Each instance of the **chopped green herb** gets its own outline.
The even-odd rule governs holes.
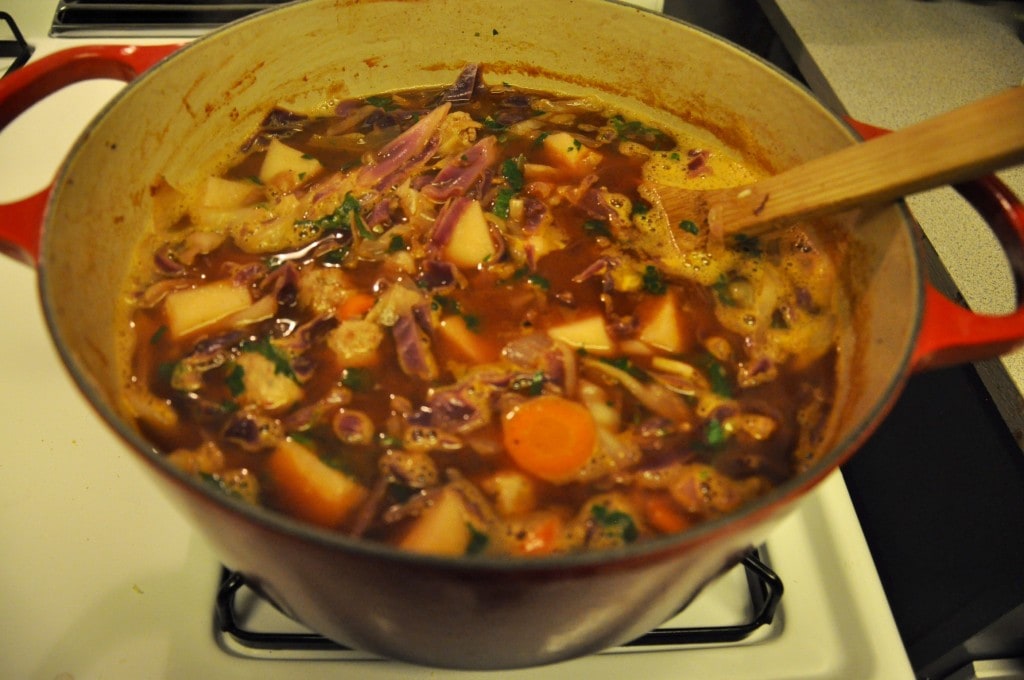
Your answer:
[[[610,510],[607,506],[596,504],[591,507],[591,517],[593,521],[607,532],[611,534],[620,536],[625,543],[633,543],[639,536],[639,532],[633,519],[629,514],[618,510]]]
[[[456,299],[448,296],[438,294],[433,296],[432,301],[432,306],[435,310],[444,312],[446,314],[461,315],[462,311],[460,304]]]
[[[385,449],[400,449],[404,448],[404,443],[401,438],[381,433],[379,436],[379,445]]]
[[[543,387],[546,380],[543,371],[538,371],[531,376],[520,376],[513,380],[510,386],[513,391],[524,392],[530,396],[539,396],[543,391]]]
[[[790,326],[783,313],[779,308],[773,311],[771,319],[771,327],[774,329],[788,329]]]
[[[344,473],[349,476],[354,476],[354,471],[351,462],[346,456],[337,454],[321,456],[321,459],[325,464],[334,469]],[[312,439],[307,437],[311,444],[315,444]]]
[[[225,379],[225,384],[232,396],[236,397],[240,395],[245,391],[244,376],[245,371],[242,366],[235,363]]]
[[[616,133],[618,137],[635,141],[640,140],[649,142],[660,141],[669,141],[670,138],[662,131],[644,124],[638,121],[626,121],[622,115],[614,115],[609,121]]]
[[[599,357],[598,360],[606,364],[614,367],[625,372],[634,378],[642,382],[651,382],[651,377],[646,372],[638,367],[627,357],[619,357],[611,358]]]
[[[509,284],[520,281],[525,280],[529,283],[543,290],[547,290],[551,287],[549,280],[542,276],[531,271],[530,267],[525,265],[515,269],[511,276],[506,279],[500,280],[499,283],[504,284]]]
[[[368,369],[353,367],[343,369],[341,380],[342,385],[356,392],[366,392],[373,388],[375,381],[372,373]]]
[[[304,432],[289,432],[288,437],[294,441],[311,450],[316,450],[316,444],[313,438],[308,434]]]
[[[176,370],[177,362],[161,362],[157,367],[157,374],[162,382],[169,383],[171,380]]]
[[[545,291],[550,290],[550,283],[548,279],[536,273],[531,273],[526,278],[529,283]]]
[[[651,206],[640,201],[633,203],[631,211],[631,216],[643,215],[647,214],[651,210]]]
[[[496,132],[503,132],[507,130],[506,126],[495,120],[491,116],[487,116],[482,122],[483,126],[489,130]]]
[[[308,232],[312,234],[350,229],[354,226],[361,236],[372,240],[378,237],[367,229],[360,213],[361,207],[358,201],[351,193],[347,193],[341,205],[334,212],[314,220],[297,220],[294,225],[295,229]]]
[[[489,544],[490,538],[486,533],[482,532],[468,522],[466,525],[470,533],[470,540],[466,548],[465,555],[476,555],[481,553],[486,549]]]
[[[704,440],[707,445],[711,447],[716,448],[723,446],[728,438],[728,434],[720,421],[716,417],[708,420],[704,430]]]
[[[733,297],[730,291],[730,281],[725,274],[721,274],[716,282],[711,287],[720,303],[726,306],[733,307],[737,306],[737,302]]]
[[[479,332],[481,324],[480,318],[473,314],[465,313],[457,299],[451,297],[437,294],[433,296],[431,303],[432,310],[448,315],[456,315],[462,317],[468,330],[475,333]]]
[[[582,147],[581,141],[577,139],[573,139],[572,145],[566,151],[579,151]]]
[[[361,214],[361,207],[358,200],[351,193],[347,193],[339,209],[343,211],[342,218],[346,223],[350,219],[356,230],[362,238],[370,240],[376,240],[379,235],[369,230],[366,226]]]
[[[498,190],[494,203],[493,211],[496,216],[507,219],[509,215],[510,202],[515,193],[514,190],[508,187],[503,187]]]
[[[595,219],[591,219],[583,223],[583,228],[586,234],[593,237],[600,237],[613,238],[607,223],[604,221]]]
[[[709,354],[704,360],[704,368],[713,392],[723,397],[730,398],[733,396],[733,389],[727,371],[721,362]]]
[[[399,235],[391,237],[388,247],[388,252],[393,253],[399,251],[406,250],[408,247],[403,237]]]
[[[501,170],[502,175],[508,183],[509,188],[516,192],[521,191],[525,183],[522,171],[522,165],[524,161],[523,155],[517,158],[507,159],[502,163]]]
[[[395,110],[397,106],[390,95],[378,95],[368,97],[364,100],[369,104],[387,111]]]
[[[654,265],[646,265],[643,275],[643,287],[645,291],[653,295],[662,295],[666,293],[667,288],[661,272]]]
[[[269,336],[263,336],[255,341],[249,341],[242,344],[240,348],[243,351],[256,353],[270,360],[274,366],[275,374],[284,375],[299,384],[299,380],[292,367],[289,357],[275,346],[273,344]]]
[[[532,146],[541,146],[546,138],[548,137],[550,133],[545,131],[538,135],[534,141]]]
[[[763,253],[760,241],[757,236],[752,236],[740,233],[733,235],[730,249],[736,252],[752,257],[760,257]]]
[[[165,336],[168,331],[167,325],[161,325],[152,335],[149,341],[151,345],[158,345]]]
[[[697,235],[699,232],[699,228],[697,224],[693,221],[689,220],[683,220],[678,225],[680,229],[691,234]]]
[[[329,251],[320,257],[320,261],[325,264],[341,265],[345,261],[351,249],[347,246],[334,249]]]

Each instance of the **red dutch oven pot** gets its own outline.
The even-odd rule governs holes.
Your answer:
[[[129,277],[131,259],[151,220],[154,193],[164,179],[184,186],[218,169],[217,163],[251,134],[271,104],[303,108],[322,101],[450,82],[465,63],[482,62],[489,76],[523,86],[574,93],[597,93],[608,102],[665,124],[702,127],[777,171],[857,141],[850,128],[785,75],[719,38],[663,16],[602,0],[496,2],[492,0],[309,0],[250,17],[184,46],[80,47],[39,59],[0,81],[0,126],[5,126],[33,103],[73,82],[95,77],[133,81],[91,123],[73,147],[51,186],[24,200],[0,206],[0,241],[4,250],[37,268],[44,315],[61,356],[81,391],[232,569],[287,613],[339,643],[419,664],[463,668],[511,668],[551,663],[626,642],[656,627],[692,599],[706,583],[738,562],[806,493],[850,456],[880,422],[913,371],[998,355],[1024,340],[1024,207],[993,177],[956,188],[986,219],[1005,248],[1017,286],[1018,310],[1004,316],[977,315],[948,300],[924,279],[916,226],[901,203],[847,214],[835,220],[852,245],[841,272],[851,311],[840,338],[837,403],[816,465],[740,512],[680,534],[613,551],[529,560],[457,559],[415,555],[333,534],[203,488],[165,462],[122,413],[119,391],[126,378],[119,353],[126,321],[118,301]]]

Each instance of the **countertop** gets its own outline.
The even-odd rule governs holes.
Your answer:
[[[879,0],[848,2],[822,2],[818,0],[758,0],[813,92],[834,110],[875,125],[897,129],[1024,82],[1024,2],[970,2],[963,0]],[[907,203],[952,280],[936,282],[941,288],[953,284],[971,308],[982,313],[1007,313],[1015,308],[1014,288],[1008,264],[993,235],[980,219],[952,189],[945,188],[909,197]],[[1024,350],[1018,350],[996,361],[979,363],[978,370],[1019,442],[1023,443],[1021,394],[1024,390]],[[1019,196],[1024,196],[1024,167],[1019,166],[997,174]]]

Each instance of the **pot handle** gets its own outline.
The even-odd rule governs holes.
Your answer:
[[[90,79],[113,79],[128,82],[179,48],[180,44],[146,46],[129,46],[107,45],[76,47],[60,51],[29,63],[0,80],[0,130],[37,102],[71,84]],[[38,262],[40,233],[47,203],[53,184],[31,196],[8,204],[0,204],[0,251],[33,267]]]
[[[1015,284],[1017,309],[1008,315],[989,315],[976,313],[951,300],[926,279],[923,320],[911,359],[912,368],[915,372],[996,357],[1013,349],[1024,342],[1024,206],[1012,190],[993,174],[973,181],[956,184],[952,186],[982,216],[999,241],[1009,262]],[[865,139],[888,133],[886,129],[875,127],[847,117],[846,122]]]

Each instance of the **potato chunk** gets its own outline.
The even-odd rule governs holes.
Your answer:
[[[581,175],[593,172],[603,159],[600,153],[584,145],[576,138],[568,132],[556,132],[546,136],[543,140],[543,145],[545,154],[552,164],[575,174]]]
[[[479,334],[470,329],[464,317],[456,315],[451,315],[441,320],[438,329],[438,333],[446,347],[450,351],[461,360],[476,364],[484,363],[496,360],[500,354],[500,348],[496,346],[492,339]]]
[[[563,342],[571,347],[584,349],[595,354],[609,354],[614,352],[616,344],[607,331],[603,317],[598,314],[547,329],[549,336]]]
[[[495,255],[496,251],[490,233],[490,227],[479,202],[474,200],[467,203],[454,226],[450,240],[443,248],[442,252],[445,258],[460,268],[470,268],[475,267]]]
[[[279,444],[267,462],[267,469],[274,482],[274,493],[279,503],[297,517],[318,525],[330,528],[339,526],[368,495],[366,488],[347,475],[323,462],[313,451],[291,440],[285,440]]]
[[[450,487],[445,487],[415,521],[400,543],[401,547],[415,552],[455,556],[465,554],[472,537],[469,523],[467,522],[462,497]]]
[[[493,497],[495,509],[501,516],[506,517],[523,514],[534,510],[537,506],[536,483],[531,477],[517,470],[508,469],[498,471],[485,479],[482,485],[483,489]]]
[[[323,168],[319,161],[297,149],[288,146],[274,138],[268,146],[267,151],[259,172],[260,181],[281,191],[288,191],[309,180],[322,172]]]
[[[173,338],[178,339],[190,334],[210,327],[227,318],[249,307],[252,301],[249,289],[235,285],[229,281],[218,281],[193,288],[174,291],[168,294],[164,301],[164,313],[168,329]]]
[[[263,193],[260,187],[251,180],[235,180],[214,176],[210,176],[204,183],[200,199],[201,205],[207,208],[232,209],[248,205],[260,199]]]
[[[638,310],[640,321],[639,339],[648,345],[672,353],[681,353],[688,348],[688,336],[684,333],[683,320],[684,316],[681,311],[675,294],[670,290],[665,295],[654,298],[650,300]]]

